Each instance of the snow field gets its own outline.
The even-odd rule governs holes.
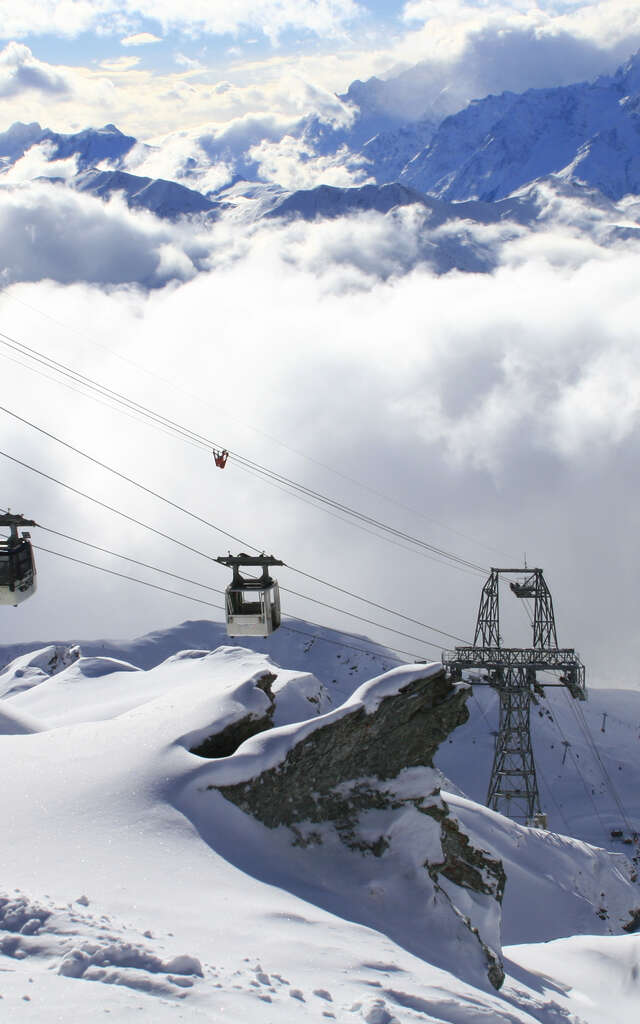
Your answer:
[[[426,946],[450,942],[414,899],[421,856],[434,856],[418,812],[390,821],[407,853],[403,862],[349,855],[325,835],[325,850],[293,848],[285,829],[270,831],[206,787],[216,775],[234,776],[278,750],[280,757],[299,733],[346,712],[328,700],[333,685],[340,696],[359,682],[347,665],[337,684],[323,684],[302,667],[286,672],[263,655],[236,647],[182,652],[171,649],[177,637],[157,637],[165,660],[144,671],[126,646],[105,656],[58,658],[49,676],[51,651],[21,658],[0,675],[6,693],[1,705],[7,732],[0,737],[0,768],[3,780],[2,819],[6,837],[0,931],[0,1014],[12,1021],[27,1011],[36,1022],[87,1022],[107,1013],[124,1022],[135,1019],[275,1022],[335,1020],[387,1024],[410,1022],[559,1024],[571,1020],[600,1023],[607,986],[619,999],[620,1024],[632,1021],[637,936],[606,934],[619,927],[630,894],[637,895],[628,860],[556,835],[522,828],[456,794],[443,794],[474,843],[503,857],[508,876],[504,908],[505,935],[510,973],[500,993],[470,984],[414,954],[416,929],[423,929]],[[247,713],[262,717],[272,702],[259,682],[272,675],[275,731],[251,738],[231,757],[211,762],[190,753],[189,747]],[[395,671],[360,688],[351,701],[369,708],[425,666]],[[431,769],[413,769],[393,784],[418,795],[440,775]],[[592,922],[601,932],[532,945],[550,937],[582,931]],[[606,897],[607,919],[594,915],[592,901],[602,892]],[[599,965],[588,983],[580,974],[582,961]],[[467,910],[481,916],[483,906],[469,893]],[[17,732],[8,726],[28,719],[34,731]],[[556,946],[553,962],[539,958]],[[462,940],[458,950],[462,963],[468,952]],[[372,836],[381,827],[371,818]]]

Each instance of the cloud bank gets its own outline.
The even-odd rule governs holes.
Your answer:
[[[561,642],[578,647],[595,682],[634,685],[637,677],[636,580],[628,559],[637,535],[638,495],[635,470],[640,452],[638,243],[632,236],[604,246],[593,228],[578,230],[575,204],[565,203],[564,219],[535,232],[484,227],[500,254],[492,274],[434,274],[427,259],[414,258],[426,226],[410,208],[394,218],[369,215],[350,221],[261,225],[243,233],[226,221],[198,234],[189,251],[181,227],[43,184],[3,193],[2,238],[8,238],[3,264],[23,267],[26,283],[6,287],[0,302],[0,328],[255,460],[483,564],[524,556],[545,568],[555,599]],[[29,395],[30,418],[259,547],[266,547],[290,562],[465,637],[473,624],[482,579],[453,571],[341,522],[241,471],[232,458],[224,474],[213,468],[210,454],[2,359],[10,405],[26,408],[15,396]],[[211,611],[154,593],[42,556],[39,592],[13,634],[70,637],[140,631]],[[226,581],[209,562],[184,554],[15,466],[2,464],[8,503],[50,526],[218,586]],[[228,548],[229,540],[178,515],[3,417],[4,449],[215,556]],[[285,610],[344,627],[344,618],[288,597]],[[322,468],[327,465],[417,510],[415,515]],[[65,232],[76,241],[77,263],[69,265],[69,252],[51,248]]]
[[[283,31],[294,29],[325,35],[342,31],[363,10],[355,0],[236,0],[231,4],[210,3],[206,0],[194,0],[187,6],[175,0],[93,0],[90,4],[80,0],[69,0],[63,6],[51,0],[31,0],[28,4],[12,6],[3,11],[3,30],[5,37],[47,33],[73,37],[83,32],[96,31],[116,34],[125,26],[135,26],[141,19],[151,19],[167,30],[178,29],[192,33],[232,34],[244,29],[260,30],[275,42]],[[147,36],[151,33],[131,33],[132,37]]]
[[[72,91],[67,77],[49,65],[37,60],[28,47],[12,42],[0,54],[0,98],[4,99],[17,97],[26,91],[32,90],[50,96],[66,95]]]
[[[155,287],[171,280],[184,280],[192,276],[208,254],[208,247],[201,244],[197,233],[186,227],[172,226],[143,211],[132,213],[117,195],[106,204],[61,185],[42,183],[4,186],[0,191],[0,279],[4,285],[18,281],[36,281],[47,277],[65,283],[76,281],[92,282],[103,285],[132,284]],[[13,169],[14,180],[20,181],[21,171],[32,170],[33,149]],[[73,161],[65,160],[46,165],[48,171],[58,163],[68,172]]]

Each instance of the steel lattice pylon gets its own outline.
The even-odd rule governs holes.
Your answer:
[[[528,824],[536,823],[541,812],[530,726],[530,712],[533,688],[541,685],[537,678],[537,671],[559,673],[558,685],[566,686],[573,697],[584,700],[586,696],[584,667],[574,649],[558,647],[552,598],[541,569],[492,569],[483,587],[473,645],[443,653],[443,663],[453,677],[460,679],[464,670],[474,668],[486,669],[489,684],[498,690],[500,699],[499,722],[486,805],[513,819]],[[510,582],[510,588],[517,598],[534,600],[532,628],[534,645],[530,648],[504,648],[501,644],[499,608],[500,575],[514,575],[520,578]]]
[[[541,811],[530,730],[531,685],[527,677],[527,669],[514,667],[506,670],[500,685],[499,725],[487,799],[487,806],[525,824],[532,821]]]

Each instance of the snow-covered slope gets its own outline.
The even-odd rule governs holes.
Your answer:
[[[213,650],[221,646],[236,646],[267,654],[278,663],[301,672],[312,673],[326,686],[335,705],[347,699],[359,684],[398,665],[398,656],[375,642],[363,637],[361,648],[352,634],[346,638],[337,631],[288,617],[282,627],[267,640],[260,638],[244,638],[240,641],[230,640],[222,623],[205,620],[193,620],[131,640],[115,640],[103,639],[69,643],[35,642],[14,644],[0,644],[0,693],[15,693],[45,679],[72,664],[80,652],[87,658],[106,658],[120,660],[144,670],[151,669],[184,650]]]
[[[414,123],[404,124],[397,128],[379,132],[365,142],[360,151],[368,163],[368,169],[378,183],[392,182],[399,180],[407,164],[428,145],[436,130],[438,123],[430,120],[421,120]]]
[[[387,213],[393,209],[414,204],[426,207],[428,203],[421,193],[397,183],[379,186],[371,185],[349,188],[341,188],[324,185],[311,189],[295,191],[286,195],[265,214],[265,218],[284,217],[300,217],[306,220],[336,217],[360,211],[375,211],[379,213]]]
[[[531,721],[532,739],[542,806],[551,829],[640,859],[638,846],[632,842],[632,833],[640,830],[640,791],[638,774],[640,767],[640,691],[600,689],[590,687],[588,700],[577,705],[563,689],[549,689],[532,709]],[[498,719],[498,698],[492,688],[477,684],[469,704],[470,720],[454,733],[439,751],[436,762],[445,775],[455,783],[465,795],[482,804],[486,798]],[[612,837],[611,831],[622,833]]]
[[[4,157],[7,162],[12,163],[21,158],[32,146],[49,143],[49,160],[60,160],[73,156],[77,157],[79,170],[94,166],[102,161],[117,162],[137,143],[135,137],[124,135],[114,124],[108,124],[100,129],[88,128],[76,133],[66,134],[43,128],[36,122],[26,124],[16,121],[9,129],[0,134],[0,157]]]
[[[220,204],[209,199],[205,196],[176,182],[133,175],[122,171],[104,171],[89,169],[78,174],[73,181],[74,187],[83,192],[87,192],[102,198],[107,198],[115,193],[122,193],[130,207],[148,209],[160,217],[173,218],[194,214],[209,213],[220,208]]]
[[[10,713],[29,714],[38,731],[0,737],[3,825],[10,838],[3,855],[3,893],[0,897],[0,960],[4,1011],[12,1021],[27,1006],[34,1021],[89,1022],[107,1009],[125,1023],[147,1010],[152,1019],[220,1019],[265,1022],[332,1019],[380,1024],[426,1021],[560,1024],[568,1011],[585,1023],[600,1020],[597,992],[588,1006],[567,994],[562,962],[538,963],[537,945],[509,948],[512,970],[500,992],[462,978],[472,968],[463,940],[448,970],[430,963],[429,948],[440,963],[450,937],[441,906],[438,928],[429,928],[429,903],[418,898],[417,877],[408,864],[426,841],[417,827],[429,824],[422,814],[370,818],[369,830],[394,827],[405,851],[403,873],[397,857],[292,845],[285,829],[269,829],[210,788],[252,779],[322,729],[351,715],[373,715],[382,702],[412,680],[433,676],[439,666],[417,666],[391,673],[361,687],[348,704],[323,716],[323,689],[310,675],[281,669],[265,656],[235,647],[165,655],[180,636],[204,630],[204,624],[186,624],[180,631],[155,634],[103,656],[62,647],[24,656],[3,676],[14,680],[1,704]],[[590,932],[590,939],[570,939],[567,983],[580,989],[582,948],[601,958],[590,992],[609,979],[613,992],[623,987],[630,1007],[638,991],[631,969],[637,958],[637,936],[620,934],[639,893],[626,860],[572,841],[523,829],[461,798],[446,796],[451,812],[467,829],[478,849],[499,850],[507,868],[505,911],[510,941]],[[281,725],[245,742],[235,755],[209,760],[190,751],[208,735],[250,715],[259,722],[271,705],[270,686]],[[433,769],[425,767],[406,777],[404,799],[421,800]],[[481,929],[482,903],[453,880],[449,897],[467,902]],[[388,936],[384,909],[389,898],[408,909],[393,920],[393,937]],[[129,663],[137,652],[152,667],[144,670]],[[597,914],[597,900],[607,908],[607,916]],[[412,952],[421,933],[422,953]],[[311,720],[297,726],[302,712]]]
[[[532,733],[542,804],[552,830],[632,856],[637,848],[623,842],[631,833],[624,819],[640,831],[640,793],[638,759],[640,751],[640,693],[629,690],[600,690],[591,686],[588,701],[577,706],[563,690],[549,690],[532,710]],[[339,633],[288,617],[284,626],[267,640],[249,637],[237,642],[228,639],[223,624],[199,619],[130,640],[77,640],[65,643],[39,642],[0,645],[0,698],[4,709],[39,718],[33,706],[19,696],[48,681],[52,684],[67,670],[73,675],[76,658],[83,656],[85,686],[90,691],[89,664],[104,665],[113,680],[122,679],[125,690],[131,686],[125,674],[132,669],[151,670],[184,650],[211,650],[230,645],[268,654],[275,662],[299,673],[311,673],[324,685],[334,708],[349,697],[358,685],[398,664],[397,655],[363,637],[361,650],[352,636],[346,639]],[[498,717],[497,694],[489,687],[475,684],[469,704],[469,722],[457,729],[440,749],[435,763],[463,794],[482,805],[486,797]],[[622,829],[623,835],[612,838],[610,832]]]
[[[455,200],[477,198],[489,200],[506,196],[526,183],[556,172],[597,188],[612,199],[640,191],[640,120],[638,112],[640,100],[640,54],[636,54],[613,76],[564,87],[530,90],[520,95],[507,93],[475,101],[464,110],[444,120],[427,146],[408,163],[402,174],[402,180],[418,190]]]

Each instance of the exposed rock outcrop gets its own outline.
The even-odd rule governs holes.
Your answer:
[[[502,863],[471,844],[439,793],[440,774],[433,767],[433,757],[440,743],[467,718],[468,687],[452,685],[438,666],[400,668],[366,684],[341,708],[293,730],[275,730],[242,746],[236,770],[228,759],[218,783],[207,785],[272,830],[288,831],[290,844],[300,848],[314,877],[333,887],[330,871],[346,856],[359,858],[358,877],[378,906],[374,912],[358,910],[358,916],[394,937],[394,919],[408,915],[413,923],[411,949],[451,971],[457,959],[461,976],[482,975],[497,989],[504,979],[500,955],[500,907],[505,879]]]
[[[231,756],[244,741],[255,735],[273,727],[273,720],[276,704],[271,684],[277,679],[276,673],[266,673],[255,680],[255,686],[265,694],[269,703],[266,710],[262,715],[250,712],[229,723],[221,730],[213,733],[190,748],[191,752],[199,756],[210,758],[219,758]]]

